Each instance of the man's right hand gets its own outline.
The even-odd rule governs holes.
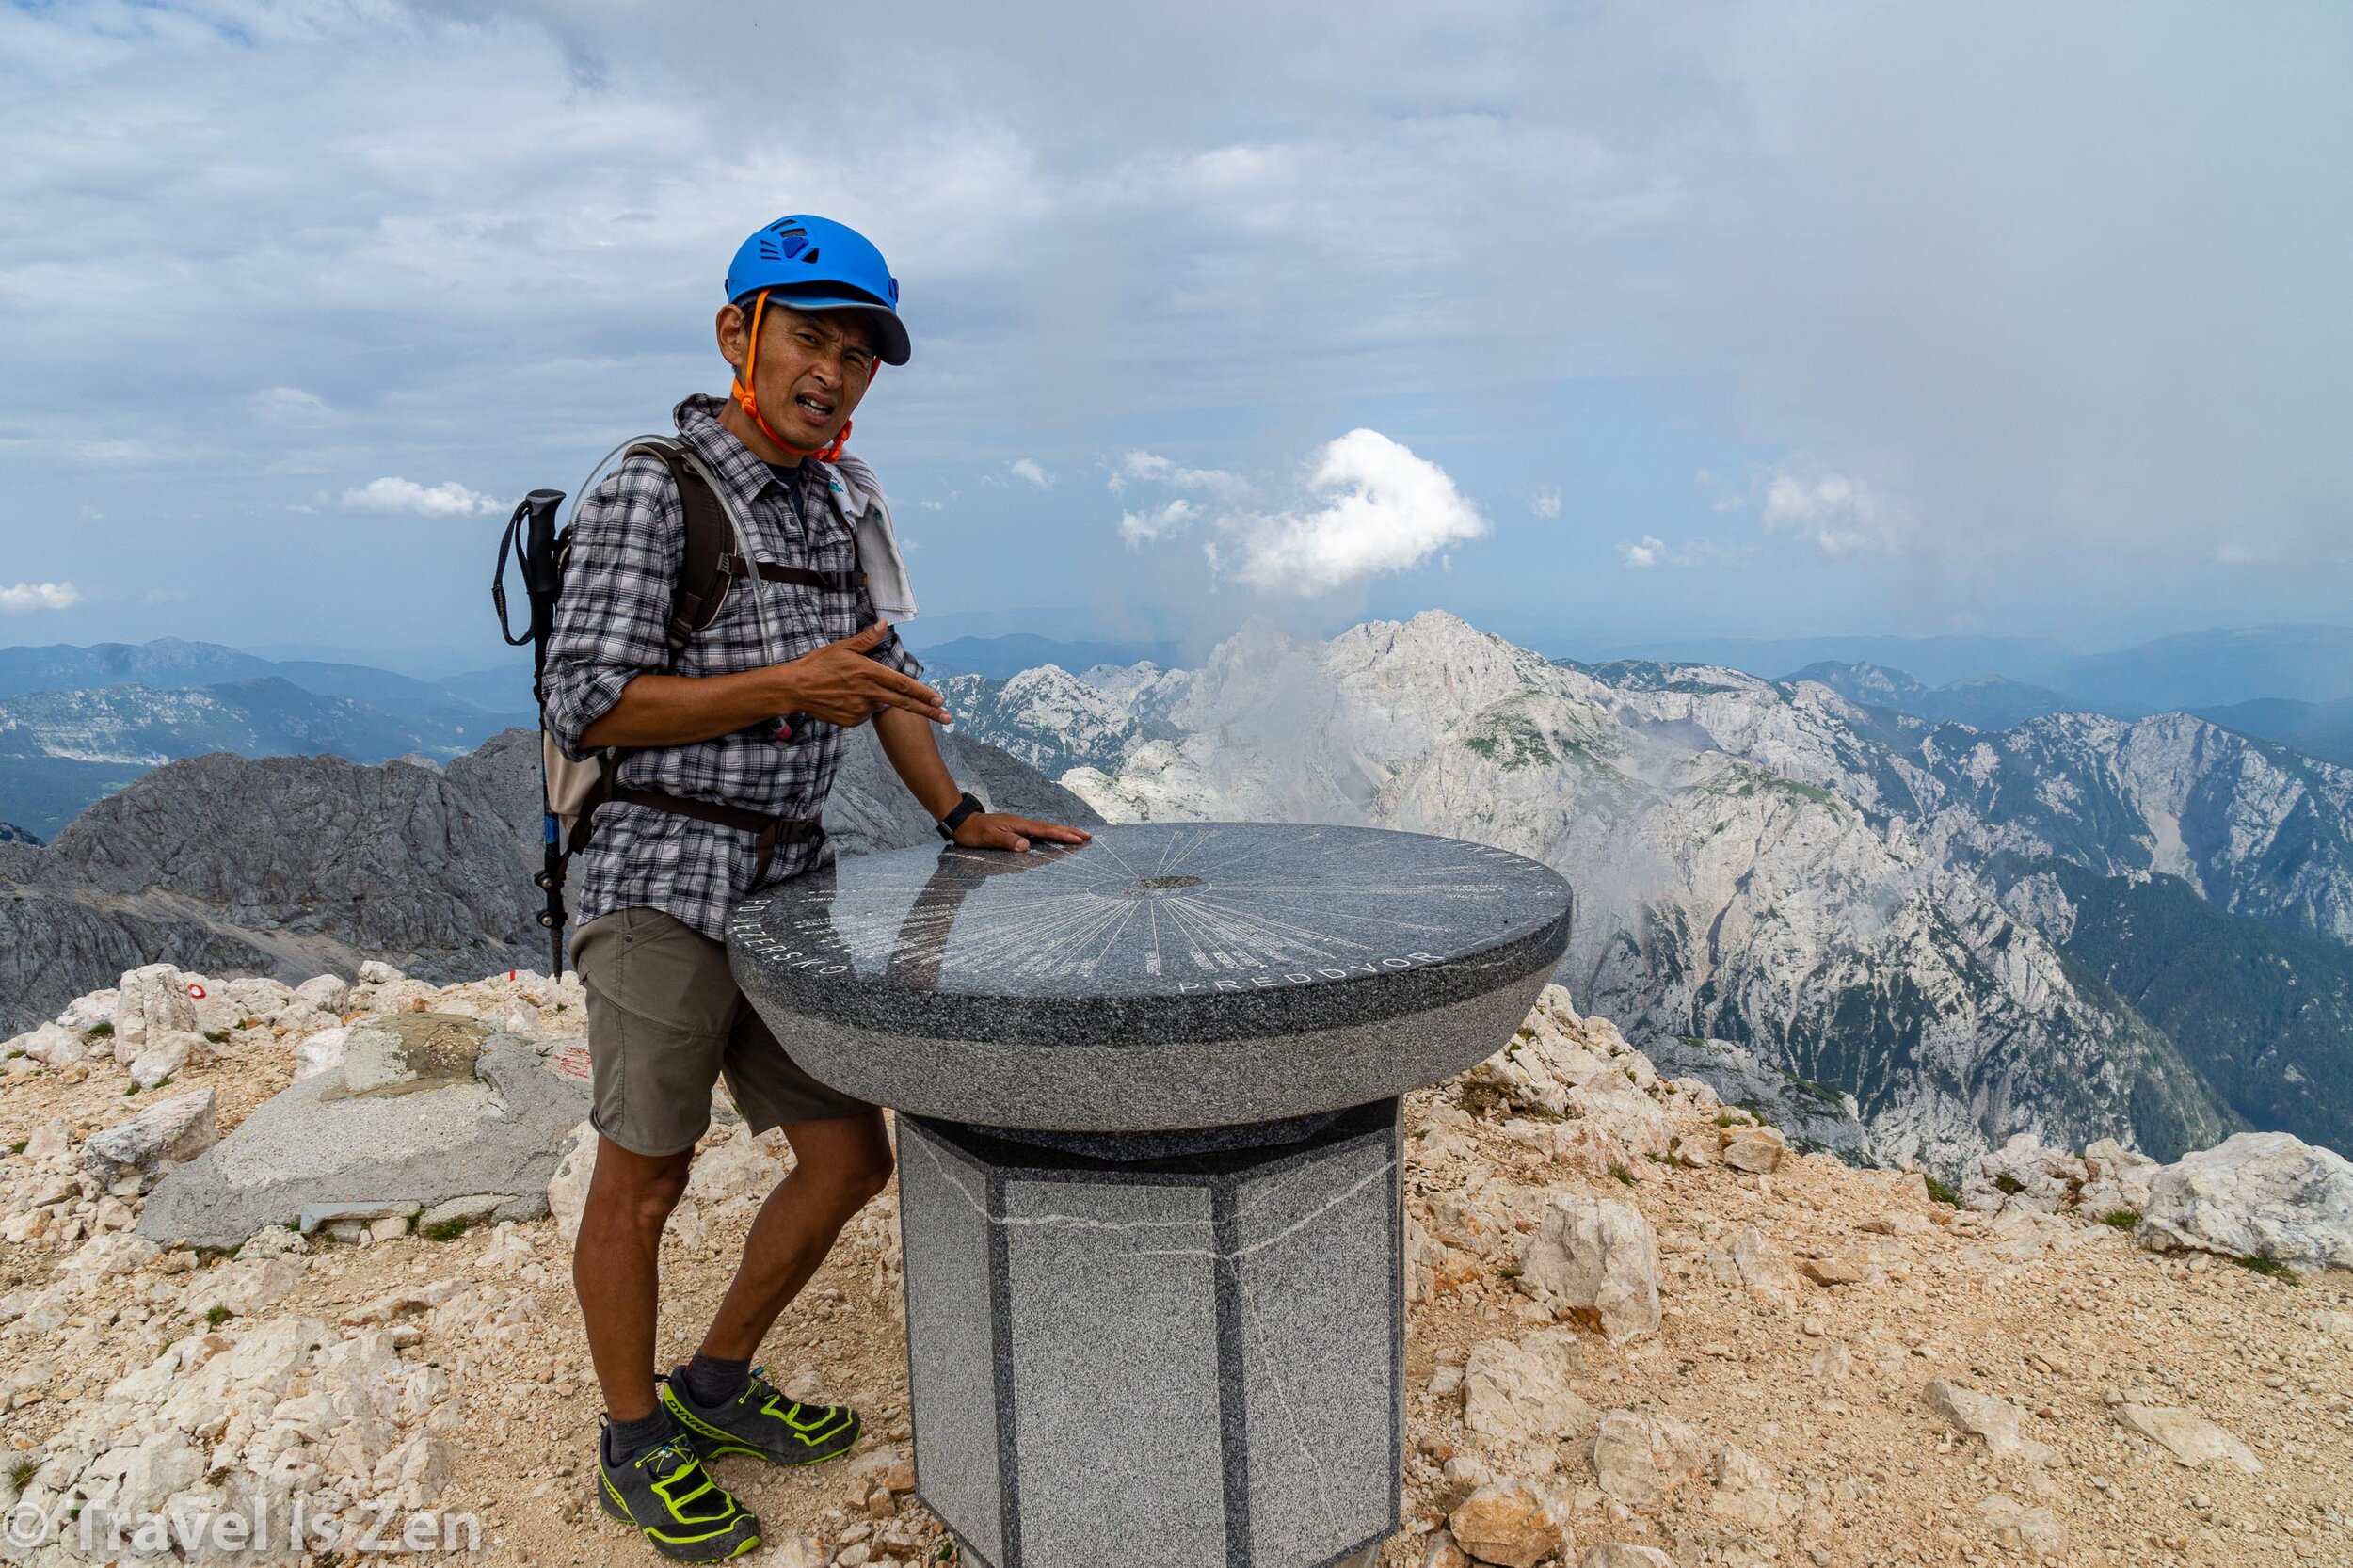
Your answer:
[[[879,619],[863,631],[772,669],[782,686],[777,712],[805,712],[819,720],[847,728],[864,724],[880,709],[898,707],[945,726],[952,720],[936,691],[868,656],[889,637],[890,627]]]

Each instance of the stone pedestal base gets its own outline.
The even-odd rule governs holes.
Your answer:
[[[1345,1562],[1398,1528],[1402,1450],[1402,1232],[1398,1101],[1386,1100],[1338,1115],[1293,1143],[1171,1153],[1163,1141],[1134,1161],[905,1115],[898,1119],[914,1435],[919,1494],[985,1568],[1318,1568]],[[1198,1144],[1238,1144],[1250,1132],[1203,1135]]]

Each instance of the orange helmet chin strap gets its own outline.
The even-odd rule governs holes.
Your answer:
[[[794,456],[830,462],[840,458],[852,430],[852,422],[845,419],[839,432],[827,445],[812,449],[801,449],[783,440],[767,424],[759,408],[757,396],[749,383],[756,371],[759,332],[769,291],[760,291],[753,312],[745,359],[745,369],[735,377],[730,395],[768,440]]]

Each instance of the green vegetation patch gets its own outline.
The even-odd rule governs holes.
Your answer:
[[[2301,1277],[2293,1267],[2279,1259],[2265,1255],[2252,1255],[2236,1257],[2234,1261],[2241,1267],[2260,1275],[2292,1285],[2301,1285]]]

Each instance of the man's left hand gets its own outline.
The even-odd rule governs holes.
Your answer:
[[[1091,835],[1085,830],[1059,824],[1030,819],[1007,813],[974,812],[957,826],[954,842],[960,847],[1000,849],[1017,853],[1029,850],[1034,842],[1077,845],[1091,841]]]

